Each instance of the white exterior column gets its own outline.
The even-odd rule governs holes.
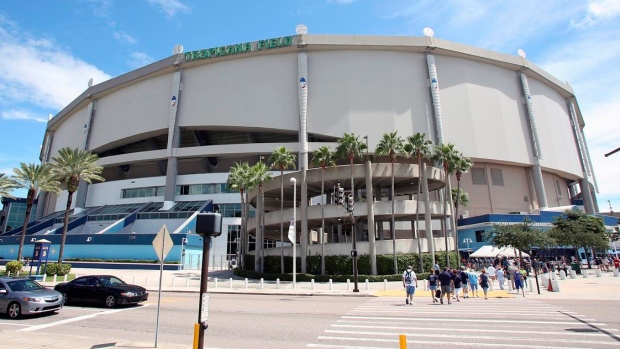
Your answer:
[[[369,253],[371,261],[371,275],[377,275],[376,255],[375,236],[374,204],[373,196],[372,175],[372,164],[368,159],[365,163],[366,191],[367,215],[368,243],[369,241]]]
[[[534,164],[532,167],[532,172],[536,193],[539,209],[543,210],[548,208],[548,204],[546,194],[544,188],[544,184],[540,164],[540,160],[542,157],[542,153],[538,136],[532,99],[526,75],[520,72],[520,78],[525,99],[527,112],[530,124],[530,136],[532,144],[534,160]]]
[[[83,129],[83,150],[89,150],[89,138],[92,121],[93,116],[95,108],[95,101],[91,101],[88,105],[87,110],[87,117]],[[80,213],[85,206],[88,188],[88,183],[83,180],[80,180],[77,191],[75,203],[74,214]]]
[[[178,114],[177,113],[179,101],[179,97],[181,76],[181,71],[179,70],[173,74],[172,83],[171,99],[169,108],[168,131],[168,139],[166,152],[167,160],[166,183],[164,195],[164,202],[162,210],[167,210],[174,206],[174,199],[178,169],[178,160],[175,153],[175,149],[179,147],[180,133],[177,118]]]
[[[308,242],[309,236],[308,231],[307,216],[308,198],[306,178],[306,172],[308,168],[308,150],[307,127],[308,91],[307,54],[303,51],[298,53],[298,89],[299,111],[300,124],[299,133],[299,166],[301,173],[301,208],[300,212],[301,234],[300,240],[301,250],[300,256],[301,260],[301,272],[306,274],[306,257],[308,253]]]

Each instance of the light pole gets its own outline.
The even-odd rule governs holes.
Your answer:
[[[181,253],[179,270],[183,270],[184,268],[184,255],[185,257],[184,244],[186,244],[188,242],[187,238],[183,237],[182,236],[181,243]],[[186,232],[189,233],[189,230]]]
[[[469,243],[473,242],[473,240],[469,238],[465,238],[462,242],[467,244],[467,254],[469,260]]]
[[[293,236],[292,240],[293,258],[293,289],[297,288],[296,287],[296,178],[292,177],[290,180],[294,188],[293,209]]]

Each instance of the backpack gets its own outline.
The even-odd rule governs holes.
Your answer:
[[[407,270],[409,271],[406,271],[405,282],[407,283],[411,283],[412,280],[411,275],[411,271]]]

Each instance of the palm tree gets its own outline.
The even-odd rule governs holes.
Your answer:
[[[53,162],[51,171],[54,177],[62,183],[66,188],[68,192],[67,202],[64,216],[63,229],[59,254],[58,263],[62,263],[66,238],[73,195],[77,191],[80,179],[90,184],[94,181],[106,181],[100,175],[104,167],[97,165],[98,155],[89,151],[76,148],[65,147],[58,150],[58,155],[51,158]]]
[[[394,178],[394,164],[396,156],[400,155],[404,152],[403,145],[403,139],[397,135],[397,131],[389,133],[385,133],[375,149],[375,155],[380,156],[389,155],[391,166],[391,207],[392,211],[391,216],[391,226],[390,226],[393,245],[393,252],[394,274],[398,274],[398,268],[396,255],[395,236],[395,201]]]
[[[17,260],[21,261],[26,233],[34,201],[40,191],[56,193],[60,193],[59,182],[55,180],[51,172],[51,166],[47,164],[39,164],[29,163],[31,164],[20,163],[20,167],[13,169],[14,176],[12,180],[15,182],[16,187],[28,189],[26,201],[27,205],[22,230],[18,252]]]
[[[421,195],[421,190],[422,186],[421,183],[422,177],[421,173],[422,169],[422,159],[431,155],[430,149],[432,142],[426,138],[425,134],[419,132],[411,136],[407,137],[404,147],[405,152],[413,156],[417,159],[418,167],[420,174],[418,184],[418,190],[417,194],[418,202]],[[415,231],[413,235],[414,240],[417,236],[417,240],[419,255],[420,271],[424,273],[423,259],[421,251],[421,243],[419,233],[419,204],[416,204],[415,227]],[[429,247],[431,251],[433,265],[435,265],[435,256],[434,245],[432,242],[432,229],[426,228],[427,234],[430,231],[429,241],[431,242]]]
[[[312,161],[313,165],[318,167],[320,166],[322,170],[321,173],[321,208],[322,218],[321,241],[321,275],[325,275],[325,259],[324,252],[325,254],[324,243],[324,233],[325,229],[324,222],[324,208],[325,204],[324,181],[324,172],[327,166],[334,166],[335,164],[334,154],[333,154],[328,146],[321,146],[314,154]]]
[[[228,188],[239,191],[241,198],[241,205],[242,209],[241,216],[241,236],[242,242],[240,250],[239,262],[243,270],[245,267],[244,259],[245,253],[245,249],[247,249],[247,224],[245,214],[246,213],[244,195],[248,190],[251,174],[250,167],[247,162],[242,163],[236,163],[231,167],[227,181]]]
[[[453,144],[441,144],[436,147],[433,155],[432,160],[439,164],[443,166],[445,177],[446,182],[444,188],[444,224],[443,228],[444,232],[445,246],[446,253],[447,267],[450,267],[450,262],[448,245],[447,228],[447,209],[449,186],[449,180],[451,164],[455,155],[456,151]],[[456,236],[455,241],[456,243]]]
[[[280,231],[281,253],[281,274],[284,274],[284,254],[283,250],[284,244],[283,224],[284,220],[284,200],[283,196],[284,182],[283,174],[284,170],[290,168],[295,169],[295,162],[296,156],[292,154],[290,149],[289,149],[284,146],[281,146],[274,149],[269,160],[271,163],[271,167],[280,170],[281,187],[280,204]]]
[[[4,173],[0,173],[0,198],[3,197],[13,198],[13,197],[10,193],[13,189],[17,189],[18,187],[14,180],[6,176],[5,175]]]
[[[258,184],[262,210],[258,222],[256,231],[258,232],[260,226],[260,272],[264,272],[264,202],[264,195],[263,186],[264,182],[271,180],[272,177],[270,172],[268,172],[268,167],[262,161],[262,156],[260,161],[251,167],[251,179],[250,184],[254,187]],[[258,248],[254,250],[258,258]],[[257,233],[257,235],[257,245],[259,242]]]
[[[473,163],[470,158],[466,157],[460,152],[456,152],[452,162],[450,172],[456,174],[457,186],[457,195],[453,197],[454,206],[455,210],[454,214],[455,232],[455,239],[457,239],[458,233],[458,228],[456,224],[458,217],[458,211],[460,199],[462,198],[462,192],[460,188],[461,178],[463,173],[467,173],[473,165]],[[455,250],[458,257],[458,241],[455,241]],[[465,207],[467,204],[461,201]],[[468,198],[466,192],[464,196]]]
[[[468,193],[459,188],[452,188],[452,199],[454,202],[458,201],[460,206],[468,206],[469,204],[469,198]]]

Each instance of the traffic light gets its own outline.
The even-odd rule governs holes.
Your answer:
[[[337,185],[336,191],[337,190],[336,194],[337,198],[336,197],[336,202],[338,206],[343,206],[345,202],[344,201],[344,188],[341,187],[339,182]]]
[[[352,195],[350,193],[347,198],[347,212],[354,212],[354,200]]]

